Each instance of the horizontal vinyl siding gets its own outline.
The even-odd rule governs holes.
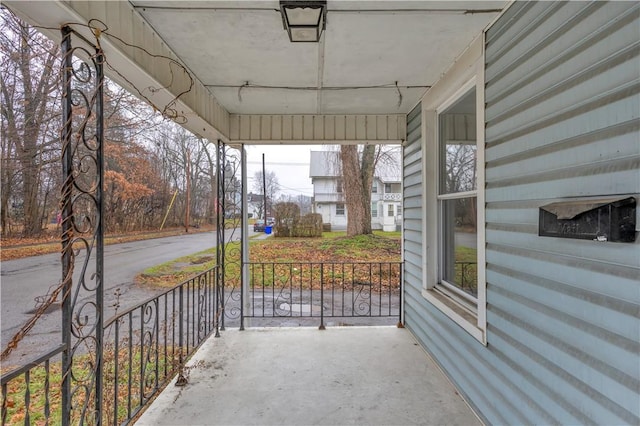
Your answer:
[[[576,196],[640,195],[640,5],[636,2],[588,3],[515,2],[488,30],[485,41],[486,209],[487,346],[486,347],[423,298],[421,274],[405,278],[405,324],[437,361],[483,420],[490,424],[640,424],[640,243],[609,243],[538,236],[539,206]]]
[[[490,349],[510,357],[528,375],[518,374],[512,380],[538,387],[539,391],[528,397],[561,423],[640,424],[640,321],[640,245],[538,237],[538,209],[541,205],[578,196],[599,196],[640,193],[640,24],[638,3],[553,3],[515,4],[501,19],[510,22],[489,30],[486,41],[486,209],[488,337]],[[543,406],[543,394],[556,400],[556,406]],[[533,417],[527,422],[546,422],[543,417]]]
[[[422,258],[423,254],[422,239],[422,203],[423,197],[422,174],[422,159],[421,104],[419,104],[407,115],[407,139],[403,147],[403,243],[404,279],[405,283],[420,288],[422,280]]]

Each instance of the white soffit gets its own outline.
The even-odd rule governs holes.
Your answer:
[[[136,9],[195,75],[230,113],[245,114],[384,114],[407,113],[430,86],[434,84],[478,34],[495,18],[505,2],[456,1],[446,2],[410,1],[328,1],[327,27],[320,43],[290,43],[282,24],[278,1],[197,1],[159,2],[147,0],[132,0]]]

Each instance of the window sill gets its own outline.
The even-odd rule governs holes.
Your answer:
[[[427,290],[423,289],[422,294],[424,298],[450,318],[482,344],[486,346],[486,332],[477,326],[477,317],[464,307],[452,298],[436,288]]]

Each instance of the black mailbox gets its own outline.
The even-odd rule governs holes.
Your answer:
[[[636,237],[636,197],[610,197],[606,198],[594,198],[576,199],[564,202],[557,202],[539,207],[539,235],[564,238],[583,239],[602,241],[625,242],[634,242]]]

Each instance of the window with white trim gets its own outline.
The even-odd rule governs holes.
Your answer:
[[[379,217],[378,216],[378,202],[374,201],[371,206],[371,216],[375,218]]]
[[[425,218],[426,246],[425,255],[429,266],[425,271],[424,297],[479,341],[486,345],[486,302],[484,224],[484,135],[483,131],[484,111],[482,85],[477,86],[475,81],[483,81],[480,77],[469,76],[470,80],[465,84],[449,91],[450,95],[426,110],[425,119],[432,124],[434,132],[426,135],[427,149],[434,154],[426,157],[425,162],[428,171],[425,195],[428,199]],[[478,60],[478,70],[483,65]]]
[[[394,206],[393,204],[389,204],[387,208],[388,208],[387,216],[389,217],[393,217],[394,215]]]
[[[438,284],[456,300],[474,310],[477,304],[477,165],[476,124],[476,91],[474,86],[447,108],[438,114],[438,198],[439,258],[438,263],[439,269]]]
[[[344,216],[345,214],[345,207],[344,203],[337,203],[336,206],[336,216]]]

